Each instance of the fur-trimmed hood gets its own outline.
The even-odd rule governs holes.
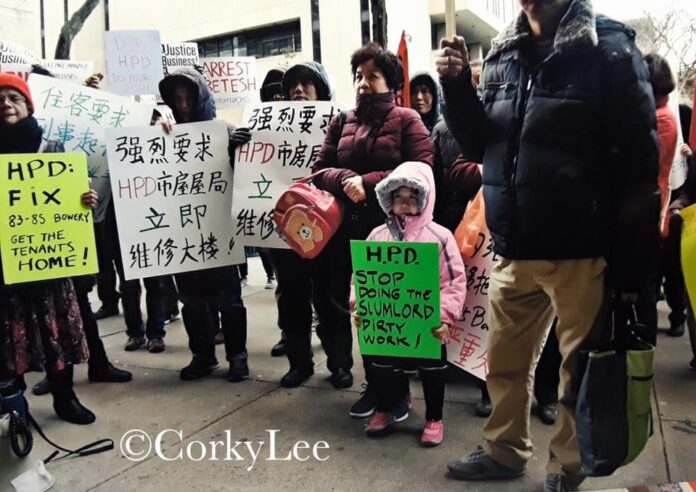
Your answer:
[[[393,201],[392,193],[405,185],[418,191],[418,216],[408,217],[404,229],[408,231],[420,229],[432,222],[435,200],[435,185],[432,167],[420,162],[405,162],[397,167],[389,176],[377,184],[375,191],[380,206],[386,215],[392,217]]]
[[[572,46],[598,46],[598,37],[595,18],[594,8],[591,0],[572,0],[565,15],[562,19],[557,30],[554,41],[554,50],[560,51]],[[518,46],[522,42],[531,36],[531,29],[525,14],[522,10],[515,20],[496,36],[491,43],[491,49],[486,57],[489,58]]]
[[[467,278],[464,264],[454,238],[449,230],[433,221],[433,211],[435,200],[435,186],[431,167],[423,163],[410,161],[400,165],[387,177],[378,183],[375,191],[381,206],[389,216],[385,224],[377,227],[367,236],[367,241],[401,241],[437,244],[439,251],[440,311],[441,322],[452,325],[458,320],[466,297],[466,286]],[[403,186],[408,186],[419,190],[419,201],[421,201],[421,214],[416,216],[408,216],[402,221],[391,214],[392,202],[392,192]],[[349,304],[353,309],[355,306],[355,289],[353,284]]]

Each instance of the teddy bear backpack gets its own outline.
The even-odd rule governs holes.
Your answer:
[[[273,214],[273,218],[287,244],[302,257],[308,259],[313,259],[322,251],[341,224],[344,212],[344,207],[333,194],[316,188],[307,183],[315,177],[325,171],[320,171],[295,182],[281,195],[276,204]]]

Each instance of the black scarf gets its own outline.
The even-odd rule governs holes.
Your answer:
[[[34,153],[39,150],[41,143],[43,130],[33,116],[29,116],[13,125],[0,125],[0,154],[23,153]]]
[[[421,116],[421,118],[428,131],[432,133],[433,128],[437,124],[439,115],[438,115],[434,105],[437,103],[433,101],[433,109],[427,113]]]
[[[359,123],[365,123],[376,126],[380,126],[386,117],[390,110],[396,106],[395,95],[392,91],[387,93],[371,94],[359,94],[356,99],[356,116]]]

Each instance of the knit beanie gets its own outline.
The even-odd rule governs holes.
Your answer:
[[[4,72],[0,72],[0,87],[12,88],[24,96],[27,101],[27,105],[29,110],[29,114],[33,114],[34,109],[34,105],[28,85],[22,78],[13,74]]]

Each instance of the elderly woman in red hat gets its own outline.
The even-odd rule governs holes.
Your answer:
[[[5,285],[4,276],[0,265],[0,388],[25,390],[23,374],[30,371],[45,371],[50,382],[56,414],[63,420],[77,424],[89,424],[95,421],[95,415],[82,405],[73,391],[72,379],[73,365],[86,361],[89,355],[74,287],[71,280],[66,278],[10,285]],[[33,115],[33,103],[28,85],[22,78],[9,74],[0,72],[0,154],[55,152],[64,152],[62,143],[54,141],[43,141],[41,128]],[[83,195],[82,200],[84,204],[92,207],[96,206],[96,193],[91,190]]]

